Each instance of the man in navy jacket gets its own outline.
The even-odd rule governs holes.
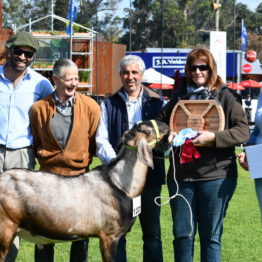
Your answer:
[[[142,77],[145,69],[145,65],[143,61],[140,57],[133,55],[127,55],[120,61],[119,70],[122,86],[116,93],[104,100],[101,104],[101,116],[99,125],[96,136],[97,155],[104,164],[108,164],[118,154],[118,146],[121,142],[121,138],[124,132],[129,129],[137,122],[147,120],[154,119],[165,103],[158,94],[142,85]],[[163,155],[154,151],[154,169],[149,169],[146,184],[141,196],[141,207],[142,211],[139,217],[143,235],[143,262],[150,262],[163,261],[160,225],[160,207],[154,203],[154,199],[161,194],[161,186],[165,181],[165,173]],[[120,239],[117,249],[117,262],[126,262],[126,241],[125,236]]]

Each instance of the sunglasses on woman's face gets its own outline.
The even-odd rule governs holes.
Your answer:
[[[16,47],[12,49],[12,54],[16,56],[21,56],[23,53],[25,57],[29,59],[33,57],[35,53],[36,52],[30,51],[26,51]]]
[[[191,65],[189,68],[190,71],[192,72],[196,72],[197,68],[198,69],[201,71],[206,71],[210,68],[209,67],[208,65]]]

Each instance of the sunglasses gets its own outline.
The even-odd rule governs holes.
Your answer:
[[[35,52],[27,51],[23,50],[19,48],[13,48],[12,50],[12,54],[16,56],[21,56],[23,53],[25,57],[30,59],[31,58],[34,56]]]
[[[209,67],[208,65],[191,65],[189,68],[190,71],[192,72],[196,72],[197,68],[198,69],[201,71],[206,71],[210,68]]]

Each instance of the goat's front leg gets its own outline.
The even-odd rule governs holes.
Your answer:
[[[10,247],[15,236],[18,226],[16,225],[8,219],[0,215],[0,262],[4,262],[7,255]]]
[[[119,240],[119,236],[117,239],[115,235],[111,235],[107,236],[108,235],[102,235],[104,236],[100,236],[100,248],[103,261],[104,262],[115,262],[116,260],[116,255],[117,245]]]

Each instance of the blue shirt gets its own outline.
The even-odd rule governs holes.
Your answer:
[[[255,126],[250,136],[250,138],[247,142],[247,144],[262,144],[262,93],[260,93],[258,99],[257,109],[255,115]]]
[[[53,88],[49,80],[44,77],[30,68],[27,68],[27,72],[21,79],[14,89],[12,82],[4,76],[3,66],[0,66],[0,144],[12,149],[16,149],[32,145],[33,139],[30,128],[29,111],[34,102],[48,95],[53,92]]]
[[[108,113],[104,101],[102,101],[100,105],[101,111],[100,119],[96,134],[96,154],[104,164],[108,164],[116,157],[116,153],[109,141],[108,122]],[[144,88],[142,88],[140,93],[136,100],[131,100],[126,92],[124,92],[125,96],[125,102],[127,110],[128,120],[128,128],[131,129],[136,122],[142,121],[142,100],[143,96]],[[162,105],[163,107],[166,103],[164,100]]]
[[[100,105],[101,110],[100,121],[97,129],[96,136],[96,154],[104,164],[109,164],[112,160],[112,159],[116,157],[116,153],[109,141],[108,126],[107,110],[105,106],[104,101],[102,101]],[[128,123],[129,129],[132,128],[135,123],[142,120],[142,101],[143,87],[138,97],[134,100],[130,100],[128,95],[125,91],[125,101],[127,109],[128,119]]]

